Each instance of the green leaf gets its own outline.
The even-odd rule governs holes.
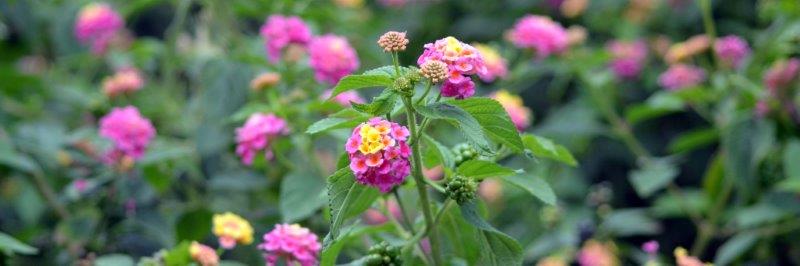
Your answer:
[[[94,266],[134,266],[135,264],[134,260],[130,256],[122,254],[107,254],[109,255],[104,255],[97,258],[94,262]]]
[[[636,235],[651,235],[656,234],[661,231],[661,228],[657,221],[647,216],[644,209],[623,209],[621,210],[617,210],[607,215],[604,221],[601,225],[602,230],[605,230],[611,233],[615,236],[622,237]]]
[[[373,116],[379,116],[383,115],[392,111],[396,105],[399,95],[391,90],[390,89],[386,89],[379,95],[373,98],[370,104],[366,104],[352,103],[352,107],[356,110],[363,113],[369,114]]]
[[[662,107],[653,106],[646,104],[640,104],[638,105],[634,105],[629,108],[625,109],[625,119],[630,125],[634,125],[647,120],[656,118],[676,112],[681,109]]]
[[[186,241],[183,241],[172,249],[168,251],[164,258],[164,261],[167,266],[179,266],[188,265],[192,260],[189,252],[190,242]]]
[[[213,213],[204,208],[198,208],[200,209],[191,210],[182,214],[175,225],[176,239],[179,242],[183,240],[192,240],[199,241],[205,238],[209,233],[209,229],[212,228],[212,221]]]
[[[784,172],[788,180],[796,180],[800,181],[800,164],[795,162],[800,156],[800,140],[796,139],[791,139],[786,145],[783,154],[783,162]]]
[[[422,134],[422,139],[424,142],[426,147],[433,153],[438,160],[438,162],[441,162],[444,167],[449,169],[454,167],[454,157],[450,149],[426,134]],[[430,168],[436,166],[427,163],[427,160],[425,167]],[[435,156],[427,156],[426,156],[425,160],[431,158]]]
[[[305,133],[310,134],[314,134],[330,130],[344,128],[349,128],[354,127],[363,122],[366,121],[369,117],[357,111],[350,109],[344,109],[334,114],[327,118],[320,120],[309,126]]]
[[[523,259],[522,248],[516,240],[509,236],[499,231],[493,227],[479,215],[474,201],[461,205],[461,213],[463,218],[472,225],[479,229],[479,235],[477,239],[480,244],[480,255],[478,259],[477,265],[522,265]]]
[[[548,158],[561,162],[571,166],[577,166],[577,162],[569,151],[569,150],[562,146],[554,143],[552,140],[531,134],[523,134],[522,139],[526,148],[530,150],[534,156]]]
[[[284,222],[293,222],[307,217],[313,214],[326,203],[326,196],[323,192],[326,185],[324,179],[305,171],[296,171],[290,173],[284,177],[281,183],[279,207]]]
[[[427,106],[418,106],[417,109],[418,113],[430,119],[441,119],[449,122],[459,128],[469,143],[473,145],[481,154],[493,154],[493,152],[481,126],[475,118],[459,107],[448,103],[434,103]]]
[[[678,175],[679,171],[677,167],[669,160],[665,159],[654,159],[642,164],[639,169],[635,170],[630,173],[629,180],[640,197],[647,198],[655,192],[665,187]]]
[[[359,75],[352,75],[346,76],[340,80],[338,84],[333,88],[333,91],[329,99],[334,97],[341,93],[346,91],[366,88],[373,87],[387,87],[392,85],[392,80],[390,76],[376,73],[366,74],[367,73]]]
[[[767,203],[760,203],[756,205],[736,210],[733,220],[739,228],[752,228],[769,223],[778,221],[791,214],[789,212],[777,206],[774,206]]]
[[[38,249],[28,245],[18,240],[7,234],[0,232],[0,248],[6,256],[10,256],[14,254],[32,255],[38,253]]]
[[[681,195],[675,195],[667,193],[662,194],[656,198],[650,209],[652,213],[655,217],[662,218],[689,217],[689,213],[693,212],[700,213],[704,213],[710,205],[708,198],[703,192],[691,189],[683,189]]]
[[[726,177],[732,180],[741,194],[745,199],[749,198],[754,192],[756,186],[757,179],[755,175],[755,159],[756,141],[758,132],[756,123],[748,116],[741,115],[734,118],[731,124],[722,131],[722,138],[721,145],[726,148],[724,159],[724,165]]]
[[[506,181],[525,190],[535,197],[539,199],[545,203],[551,205],[555,205],[556,201],[556,196],[549,184],[541,178],[531,175],[509,175],[502,178]]]
[[[394,228],[392,224],[387,223],[377,226],[367,226],[355,225],[341,235],[338,240],[326,248],[321,254],[320,266],[331,266],[335,265],[338,255],[347,243],[357,239],[363,235],[374,234],[380,232],[389,230]]]
[[[351,170],[348,166],[340,169],[328,178],[328,193],[329,203],[331,210],[331,226],[329,234],[326,238],[326,247],[331,243],[327,241],[334,241],[338,239],[341,228],[344,222],[348,219],[357,216],[370,207],[375,200],[380,196],[380,192],[374,188],[362,185],[356,182]]]
[[[670,142],[668,149],[671,153],[678,153],[691,151],[700,147],[711,144],[719,138],[716,130],[712,128],[704,128],[690,131],[681,135],[675,139]]]
[[[16,151],[10,139],[6,136],[2,135],[2,131],[0,131],[0,165],[5,165],[12,168],[28,173],[35,173],[40,170],[38,165],[27,155]]]
[[[475,118],[483,129],[486,135],[496,141],[504,144],[512,150],[518,153],[522,153],[525,148],[521,139],[518,131],[506,111],[499,102],[493,99],[480,97],[473,97],[468,99],[447,101],[449,103],[459,107]]]
[[[722,245],[718,251],[714,260],[714,265],[727,265],[734,261],[755,245],[758,239],[758,234],[751,232],[747,232],[745,233],[741,233],[736,235],[727,241]]]
[[[493,162],[481,160],[469,160],[459,165],[456,171],[464,176],[473,178],[479,180],[486,178],[493,177],[500,177],[517,174],[515,170],[505,167]]]

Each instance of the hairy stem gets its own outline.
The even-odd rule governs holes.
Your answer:
[[[426,233],[429,239],[431,246],[431,254],[433,258],[433,265],[442,265],[442,261],[439,247],[439,243],[435,227],[433,213],[432,215],[430,204],[428,197],[427,187],[422,172],[420,149],[419,141],[415,141],[411,144],[412,154],[412,161],[413,165],[412,170],[412,174],[415,180],[420,199],[420,203],[426,224]],[[416,113],[411,101],[411,97],[405,96],[402,98],[406,109],[407,118],[410,131],[414,134],[417,132],[416,117]]]

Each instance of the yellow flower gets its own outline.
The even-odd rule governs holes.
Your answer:
[[[483,44],[476,44],[478,43],[472,45],[479,51],[479,52],[487,64],[495,64],[502,61],[503,60],[499,53],[493,48],[491,46]]]
[[[253,242],[253,229],[248,221],[235,214],[228,212],[221,214],[215,214],[213,217],[213,233],[218,237],[221,246],[227,249],[233,248],[237,243],[242,244],[249,244]]]

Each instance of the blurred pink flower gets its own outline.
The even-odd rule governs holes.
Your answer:
[[[315,76],[318,81],[331,84],[335,84],[342,78],[350,74],[359,67],[359,61],[356,52],[345,38],[330,34],[313,38],[308,47],[310,58],[309,62],[312,68],[315,72]]]
[[[750,54],[750,48],[746,41],[740,37],[735,35],[729,35],[715,40],[714,49],[718,57],[725,66],[732,68],[738,68],[744,58]]]
[[[500,54],[493,48],[487,45],[479,44],[474,44],[475,48],[479,51],[484,60],[485,65],[487,70],[483,75],[479,74],[479,76],[483,81],[487,82],[491,82],[498,78],[502,78],[506,77],[508,73],[507,64],[506,60],[500,56]]]
[[[350,167],[359,183],[375,187],[387,194],[395,185],[402,183],[409,174],[411,169],[409,161],[411,150],[406,142],[410,134],[407,128],[396,123],[384,120],[379,117],[375,117],[355,128],[351,136],[346,143],[345,147],[350,159]]]
[[[653,240],[646,242],[642,245],[642,250],[648,254],[652,256],[656,254],[658,252],[659,248],[659,244],[657,241]]]
[[[362,104],[366,101],[355,91],[350,91],[346,91],[339,94],[332,99],[334,101],[340,105],[346,107],[351,106],[351,102]],[[333,89],[329,89],[325,91],[320,95],[320,100],[327,100],[332,93]]]
[[[765,86],[773,97],[783,97],[782,91],[798,78],[798,70],[800,70],[800,59],[794,58],[789,59],[775,62],[767,71],[764,75],[764,84]]]
[[[75,35],[79,42],[91,45],[91,51],[95,54],[103,54],[112,40],[124,26],[124,20],[111,6],[105,3],[92,3],[83,7],[79,13],[75,23]]]
[[[378,209],[371,208],[364,212],[363,218],[365,223],[369,225],[379,225],[384,223],[388,221],[388,217],[387,217]],[[402,221],[403,217],[402,212],[396,200],[393,198],[386,201],[386,207],[393,218]]]
[[[294,265],[294,263],[298,263],[303,266],[310,266],[317,265],[319,253],[322,247],[316,235],[308,229],[296,224],[276,224],[274,229],[263,236],[263,242],[257,247],[263,251],[268,266],[277,265],[280,259],[284,259],[287,265]]]
[[[518,20],[508,35],[512,43],[519,48],[535,50],[538,58],[543,58],[555,53],[563,52],[568,46],[568,39],[566,30],[558,23],[548,17],[535,15],[528,15]]]
[[[190,246],[189,251],[191,258],[201,266],[215,266],[219,265],[219,257],[215,250],[208,246],[199,243],[195,241],[193,241]]]
[[[237,155],[241,157],[242,162],[246,165],[251,165],[258,151],[265,150],[265,154],[268,159],[272,158],[272,153],[269,147],[272,140],[278,136],[288,134],[289,130],[286,121],[272,114],[254,113],[247,120],[243,126],[236,129],[236,138],[237,146],[236,151]]]
[[[115,97],[122,94],[129,94],[142,88],[144,84],[144,79],[138,70],[134,68],[124,68],[117,71],[113,76],[107,77],[103,80],[103,90],[104,94],[111,98]]]
[[[706,75],[704,70],[695,66],[683,64],[676,64],[669,67],[669,69],[660,75],[658,81],[659,85],[668,90],[678,90],[698,85],[704,81],[705,81]]]
[[[146,118],[142,117],[137,108],[132,106],[118,108],[113,108],[111,112],[100,119],[99,128],[99,135],[113,142],[113,147],[108,153],[106,163],[112,163],[121,157],[126,156],[134,160],[138,159],[142,157],[148,145],[156,133],[155,129],[150,121]]]
[[[85,192],[88,187],[88,182],[86,179],[80,178],[73,182],[73,185],[76,191],[80,194],[84,192]]]
[[[613,243],[602,243],[592,239],[585,242],[578,255],[578,263],[582,266],[610,266],[619,265],[614,251],[614,247]]]
[[[479,195],[489,202],[491,203],[495,202],[502,197],[502,193],[503,187],[501,182],[496,179],[487,179],[482,180],[479,186],[478,191]]]
[[[606,47],[612,56],[610,67],[617,77],[625,79],[629,79],[636,78],[640,73],[647,57],[647,44],[643,41],[621,41],[617,40],[609,43]]]
[[[281,53],[283,49],[291,44],[296,44],[304,46],[313,38],[310,30],[303,20],[296,16],[291,16],[273,15],[268,17],[266,21],[260,28],[260,34],[264,40],[268,58],[271,62],[276,63],[281,57]]]
[[[453,37],[447,37],[424,45],[425,50],[422,55],[418,58],[417,62],[420,67],[427,62],[431,60],[436,60],[444,62],[447,66],[451,76],[442,84],[441,90],[442,96],[460,99],[471,97],[474,93],[474,83],[469,76],[474,74],[481,75],[487,75],[488,71],[481,53],[475,48],[468,44],[462,42]]]

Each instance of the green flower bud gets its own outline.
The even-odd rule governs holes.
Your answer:
[[[460,205],[470,201],[476,197],[477,186],[477,182],[475,180],[462,176],[458,175],[448,180],[445,186],[445,193],[447,197],[456,201]]]
[[[410,95],[413,93],[414,85],[410,79],[404,76],[401,76],[394,80],[394,82],[391,88],[398,92],[403,94]]]
[[[397,266],[402,265],[401,254],[401,247],[397,246],[391,246],[385,241],[378,244],[374,245],[369,249],[368,254],[365,258],[364,265],[373,266]]]
[[[452,150],[455,156],[454,157],[456,166],[457,166],[466,161],[474,159],[478,156],[478,152],[472,146],[467,143],[461,143],[454,146]]]

